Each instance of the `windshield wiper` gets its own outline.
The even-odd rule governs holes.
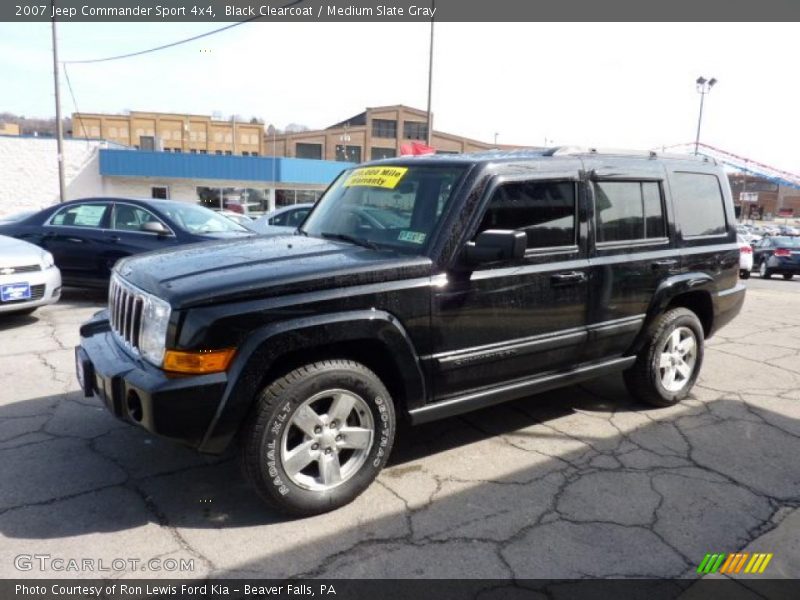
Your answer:
[[[347,234],[327,232],[323,232],[319,234],[322,238],[340,240],[364,247],[374,250],[378,250],[378,245],[370,241]]]
[[[294,234],[297,235],[302,235],[306,237],[308,237],[308,233],[304,230],[299,227],[295,230]]]

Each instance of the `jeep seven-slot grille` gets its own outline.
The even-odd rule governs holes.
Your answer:
[[[124,283],[116,277],[112,277],[109,288],[109,309],[111,328],[118,338],[134,351],[138,352],[139,344],[139,336],[142,324],[142,316],[144,308],[144,296]]]

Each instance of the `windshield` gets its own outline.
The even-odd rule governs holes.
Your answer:
[[[398,165],[356,168],[343,172],[302,226],[302,231],[314,236],[344,239],[370,246],[387,247],[409,253],[421,253],[438,223],[455,187],[466,170],[463,166]]]
[[[249,233],[249,230],[230,219],[202,206],[172,202],[152,202],[156,207],[180,227],[188,232],[196,234],[227,232],[242,232]]]
[[[800,248],[800,237],[773,237],[774,246],[788,248]]]

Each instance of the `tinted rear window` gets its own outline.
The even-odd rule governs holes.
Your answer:
[[[653,181],[601,181],[595,183],[596,235],[598,243],[610,242],[637,241],[645,239],[654,239],[666,237],[665,221],[661,196],[660,183]]]
[[[675,203],[677,216],[683,237],[725,234],[726,226],[722,192],[718,178],[714,175],[696,173],[678,172],[673,174],[672,181],[672,192]]]

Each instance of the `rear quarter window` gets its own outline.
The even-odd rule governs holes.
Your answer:
[[[726,223],[723,194],[718,177],[712,174],[677,172],[672,174],[672,192],[678,221],[683,237],[722,235],[726,233]]]

